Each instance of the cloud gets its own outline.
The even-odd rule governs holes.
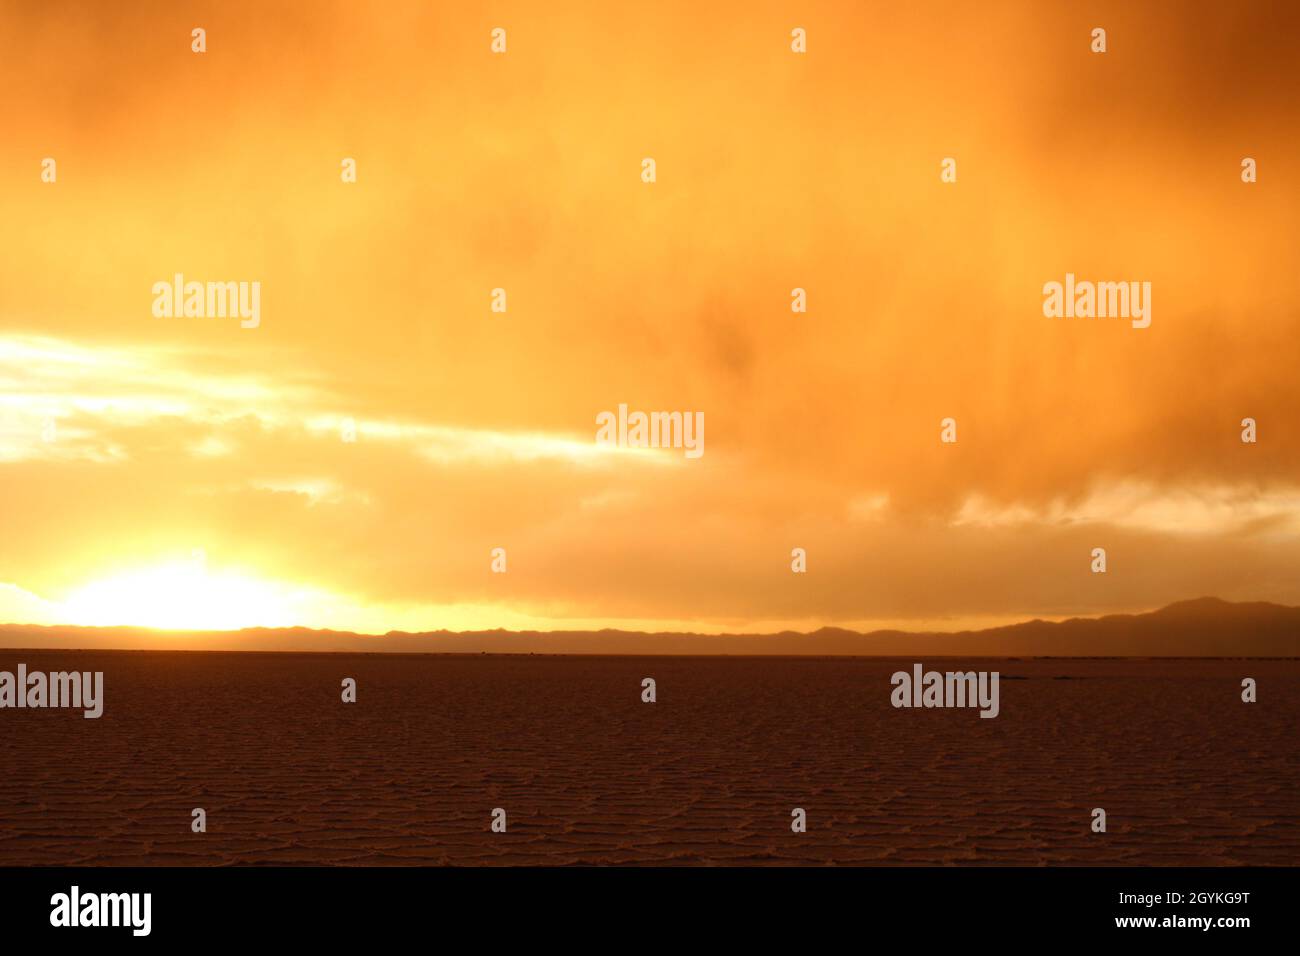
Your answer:
[[[1173,537],[1257,534],[1266,533],[1300,535],[1300,487],[1265,490],[1256,485],[1175,487],[1164,489],[1149,482],[1115,482],[1092,489],[1086,496],[1072,502],[1057,498],[1043,507],[1022,503],[998,504],[977,493],[964,501],[952,521],[955,527],[1004,528],[1046,526],[1097,525],[1169,535]]]
[[[1105,7],[1112,52],[1088,53],[1089,23],[1064,6],[1017,1],[993,11],[930,2],[869,11],[816,2],[804,10],[810,53],[789,54],[787,14],[775,8],[668,3],[655,11],[515,8],[510,55],[491,58],[479,14],[400,2],[382,18],[347,3],[296,11],[234,2],[209,11],[209,54],[189,53],[190,12],[164,3],[117,12],[12,10],[0,35],[0,66],[11,90],[0,260],[1,579],[56,602],[78,587],[201,548],[238,573],[308,588],[379,618],[473,606],[479,620],[689,621],[704,627],[780,622],[926,621],[1143,608],[1204,593],[1300,603],[1293,548],[1300,447],[1300,392],[1293,388],[1300,280],[1289,252],[1300,206],[1296,124],[1284,122],[1295,68],[1285,40],[1291,12],[1216,4]],[[1151,328],[1043,319],[1040,288],[1065,274],[1153,283]],[[704,411],[710,436],[703,459],[595,445],[595,414],[618,407]],[[150,315],[151,285],[174,274],[263,284],[261,327]],[[1079,558],[1101,542],[1115,571],[1093,578]],[[40,184],[30,157],[58,156],[59,184]],[[1243,155],[1260,159],[1261,181],[1247,188],[1237,177]],[[509,574],[487,570],[492,547],[509,549]],[[789,573],[793,546],[808,548],[809,574]],[[339,182],[341,157],[358,159],[357,184]],[[653,188],[637,178],[644,155],[659,162]],[[943,156],[957,158],[958,182],[938,182]],[[1259,421],[1258,444],[1238,440],[1244,416]],[[509,312],[488,310],[494,287],[508,288]],[[957,419],[958,443],[938,442],[943,418]],[[789,312],[792,288],[807,289],[808,313]],[[322,597],[315,624],[342,607]]]

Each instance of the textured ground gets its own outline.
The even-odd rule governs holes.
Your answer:
[[[98,722],[69,711],[0,710],[0,864],[435,864],[570,863],[747,864],[1300,864],[1300,660],[1069,660],[925,661],[927,668],[1001,670],[1001,716],[987,721],[974,710],[893,710],[888,676],[912,662],[880,659],[627,658],[2,651],[0,669],[104,670],[106,711]],[[640,703],[640,681],[649,675],[658,681],[658,703]],[[1090,809],[1107,810],[1109,833],[1089,833]],[[1259,703],[1240,702],[1243,676],[1259,680]],[[358,704],[340,702],[342,678],[358,679]],[[207,809],[208,833],[190,833],[191,808]],[[489,832],[492,808],[507,809],[508,833]],[[808,833],[789,832],[793,807],[807,809]]]

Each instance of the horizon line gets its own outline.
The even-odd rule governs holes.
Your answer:
[[[1263,600],[1232,601],[1212,595],[1203,595],[1140,610],[1108,612],[1094,615],[1036,616],[985,627],[950,630],[885,627],[863,630],[853,627],[825,624],[811,630],[784,629],[773,631],[724,631],[714,632],[673,629],[648,630],[613,627],[592,628],[516,629],[502,627],[471,630],[432,629],[428,630],[392,630],[377,632],[311,627],[303,625],[259,625],[230,629],[168,628],[135,624],[92,625],[64,623],[46,624],[19,622],[0,622],[0,630],[27,629],[47,631],[104,632],[146,632],[167,635],[237,635],[264,632],[303,632],[314,634],[353,636],[361,638],[416,637],[441,634],[464,636],[499,634],[528,635],[595,635],[602,634],[699,636],[708,638],[749,637],[811,636],[827,631],[863,636],[894,634],[934,636],[952,636],[983,633],[1034,624],[1063,624],[1078,621],[1100,621],[1112,618],[1129,618],[1155,614],[1186,605],[1220,605],[1230,607],[1260,606],[1300,612],[1300,607]]]

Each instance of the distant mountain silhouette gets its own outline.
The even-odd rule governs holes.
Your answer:
[[[982,630],[953,632],[853,631],[827,626],[811,633],[741,634],[650,633],[614,630],[538,632],[499,631],[398,633],[376,636],[306,628],[252,629],[224,632],[180,632],[121,627],[99,628],[61,626],[0,625],[0,648],[164,649],[416,653],[505,653],[639,655],[986,656],[1139,657],[1300,657],[1300,608],[1260,602],[1235,603],[1209,597],[1179,602],[1149,613],[1112,615],[1052,622],[1038,620]]]

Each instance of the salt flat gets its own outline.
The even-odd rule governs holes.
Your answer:
[[[554,656],[287,654],[32,650],[2,652],[36,670],[104,672],[110,701],[99,721],[68,710],[7,710],[0,723],[0,864],[867,864],[1300,864],[1300,660],[925,659],[938,670],[998,670],[1002,676],[1000,714],[990,721],[972,709],[896,710],[890,704],[890,675],[912,662],[883,658],[667,658]],[[1091,809],[1107,810],[1108,833],[1089,832]],[[1241,678],[1258,680],[1258,703],[1241,702]],[[492,809],[507,810],[507,833],[490,832]],[[807,833],[790,832],[791,810],[806,809]],[[340,682],[356,679],[357,703],[341,702]],[[191,833],[191,810],[207,812],[207,833]],[[641,702],[644,677],[656,680],[656,703]]]

